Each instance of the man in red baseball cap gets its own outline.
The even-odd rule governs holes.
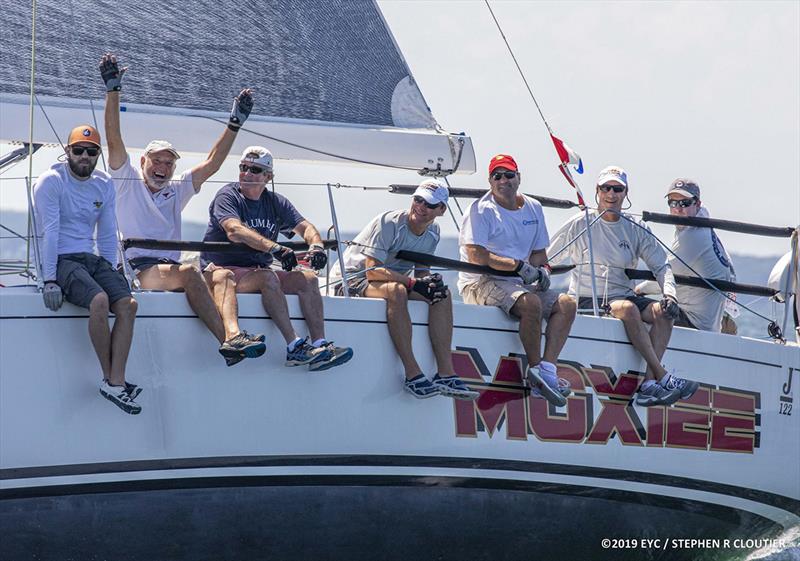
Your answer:
[[[518,165],[512,155],[498,154],[491,159],[488,166],[490,191],[471,205],[464,216],[459,239],[461,259],[500,270],[516,272],[516,278],[460,272],[458,286],[465,303],[500,307],[513,318],[519,319],[519,336],[526,354],[529,366],[524,377],[530,383],[532,394],[545,399],[556,406],[564,406],[570,391],[568,384],[557,377],[555,363],[565,343],[576,312],[575,299],[550,289],[550,275],[546,250],[549,239],[541,205],[532,198],[518,192],[521,178]],[[545,350],[541,352],[541,319],[547,320]]]
[[[64,300],[89,310],[89,335],[101,366],[103,379],[99,392],[128,414],[138,414],[142,409],[134,400],[140,388],[125,381],[125,368],[131,344],[137,306],[126,280],[117,270],[117,230],[114,182],[108,174],[95,169],[101,150],[99,133],[90,125],[81,125],[71,131],[67,142],[65,163],[57,163],[39,177],[34,187],[34,207],[42,251],[43,296],[46,307],[54,312],[60,308]],[[109,330],[109,310],[115,314],[114,328]],[[95,239],[99,255],[94,254]]]

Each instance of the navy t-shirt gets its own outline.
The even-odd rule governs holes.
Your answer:
[[[261,235],[273,241],[277,240],[278,234],[283,231],[291,231],[304,219],[290,202],[283,195],[272,193],[266,188],[257,201],[248,199],[239,191],[239,182],[226,185],[219,190],[212,201],[209,208],[210,217],[203,241],[229,241],[220,223],[229,218],[235,218]],[[246,267],[268,267],[274,259],[270,253],[254,251],[247,252],[201,252],[201,265],[204,269],[210,262],[222,266],[228,265]]]

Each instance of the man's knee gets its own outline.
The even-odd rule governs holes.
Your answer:
[[[103,314],[108,315],[110,308],[108,296],[103,290],[94,296],[90,302],[89,307],[90,313],[95,314]]]
[[[534,293],[526,293],[519,297],[511,310],[522,319],[537,319],[541,320],[541,316],[542,308],[540,299]]]
[[[652,319],[653,324],[668,325],[672,325],[673,320],[664,310],[658,302],[657,302],[649,306],[650,312]]]
[[[556,302],[558,311],[565,315],[569,317],[575,317],[577,310],[577,303],[575,298],[566,294],[560,294]]]
[[[319,283],[318,278],[315,272],[307,270],[304,270],[299,273],[302,275],[302,289],[310,291],[319,291]]]
[[[234,273],[230,270],[226,269],[217,269],[210,273],[206,273],[206,278],[210,280],[210,284],[213,285],[232,283],[235,287],[235,277]]]
[[[117,317],[127,317],[131,318],[135,316],[138,310],[138,302],[132,297],[125,297],[116,301],[111,307],[112,310]]]
[[[205,286],[205,281],[201,272],[195,265],[184,264],[179,267],[178,272],[182,285],[186,288],[199,288]]]
[[[277,275],[271,271],[262,271],[257,273],[259,276],[258,282],[261,292],[269,293],[282,292],[281,287],[281,283]]]
[[[387,282],[384,286],[387,301],[394,304],[407,304],[408,300],[408,292],[404,286],[396,282]]]
[[[611,315],[623,321],[627,321],[642,320],[641,315],[636,305],[627,300],[620,300],[613,303],[611,307]]]

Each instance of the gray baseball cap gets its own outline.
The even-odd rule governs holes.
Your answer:
[[[700,189],[696,182],[690,179],[684,178],[679,178],[672,182],[665,197],[672,193],[676,193],[687,197],[700,198]]]

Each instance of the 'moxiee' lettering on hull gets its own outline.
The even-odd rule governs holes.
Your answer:
[[[526,366],[524,357],[512,355],[500,357],[494,372],[491,376],[476,348],[460,348],[452,353],[455,370],[465,383],[481,393],[476,401],[455,401],[455,431],[457,437],[477,437],[478,432],[486,432],[491,438],[504,425],[507,439],[525,441],[531,435],[543,442],[562,442],[606,445],[615,436],[625,446],[681,448],[708,451],[754,453],[759,441],[756,410],[760,402],[760,394],[732,388],[702,385],[692,398],[667,406],[634,409],[633,397],[645,374],[633,371],[615,374],[611,368],[597,365],[585,366],[573,361],[559,361],[557,375],[569,381],[573,392],[564,408],[557,409],[544,400],[532,397],[522,383],[522,376]]]

